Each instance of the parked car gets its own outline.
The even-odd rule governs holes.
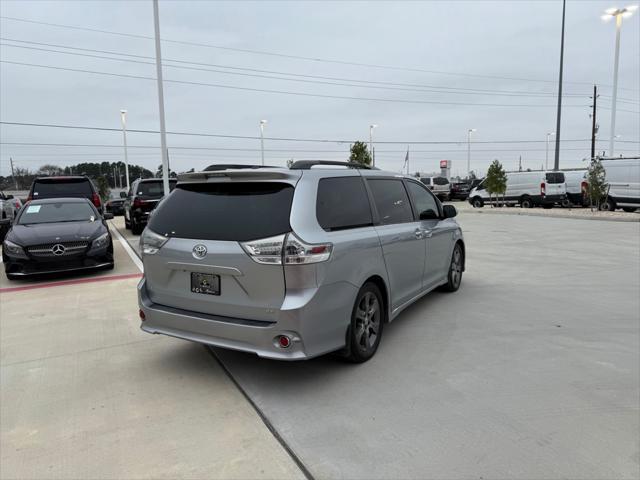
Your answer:
[[[20,199],[11,195],[7,195],[3,192],[0,192],[0,220],[9,220],[11,223],[22,206],[22,203]]]
[[[465,264],[465,248],[461,228],[453,218],[457,212],[452,205],[442,206],[432,192],[416,179],[348,163],[309,161],[298,161],[289,168],[261,168],[203,171],[181,175],[176,188],[156,209],[140,239],[145,274],[138,287],[141,327],[145,331],[257,354],[262,357],[286,360],[306,359],[339,350],[351,361],[362,362],[372,357],[378,348],[385,323],[397,317],[401,311],[437,286],[453,292],[459,288]]]
[[[453,200],[457,199],[465,201],[468,198],[470,190],[472,188],[473,181],[461,181],[459,182],[452,182],[450,189],[450,199]],[[480,182],[476,182],[476,185],[475,186]]]
[[[125,200],[123,208],[124,212],[125,227],[132,230],[132,233],[139,235],[147,224],[150,214],[164,195],[163,180],[158,178],[151,178],[149,179],[138,179],[133,182]],[[170,190],[174,189],[177,182],[177,179],[170,179]]]
[[[112,239],[105,220],[113,217],[108,212],[103,218],[95,206],[89,200],[82,198],[51,198],[30,201],[21,209],[3,243],[2,256],[7,278],[12,279],[34,275],[100,268],[110,269],[114,267]]]
[[[126,193],[122,191],[122,196],[111,198],[105,203],[105,207],[106,211],[111,213],[114,215],[124,215],[124,206],[126,197]]]
[[[486,189],[484,180],[469,193],[469,202],[476,208],[481,208],[486,204],[503,203],[510,205],[518,204],[524,208],[530,208],[536,206],[541,206],[545,208],[552,208],[554,204],[564,202],[566,198],[566,186],[564,173],[556,171],[551,172],[539,171],[531,172],[507,172],[507,188],[505,194],[498,199],[493,195],[492,199]]]
[[[103,206],[98,191],[90,178],[84,175],[77,176],[59,176],[39,177],[35,178],[31,186],[27,200],[35,200],[55,198],[85,198],[92,202],[99,212],[103,214]]]
[[[617,208],[621,208],[627,212],[633,212],[640,208],[640,158],[628,158],[624,159],[603,159],[602,164],[606,173],[606,181],[609,186],[608,198],[601,205],[602,209],[613,211]]]
[[[449,181],[446,177],[438,176],[431,177],[421,177],[420,181],[424,184],[441,200],[447,200],[450,198],[451,190],[451,186]]]
[[[589,205],[588,194],[587,170],[583,169],[579,170],[572,170],[564,171],[566,184],[567,200],[573,205],[585,206]]]

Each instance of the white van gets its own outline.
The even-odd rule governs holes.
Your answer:
[[[569,202],[574,205],[585,206],[589,205],[588,194],[587,169],[581,169],[579,170],[568,170],[564,171],[566,186],[566,192]]]
[[[609,192],[607,200],[601,204],[601,208],[613,211],[617,208],[621,208],[625,211],[632,212],[640,207],[640,158],[623,158],[619,159],[611,159],[601,160],[606,173],[606,181],[609,186]]]
[[[546,208],[552,208],[554,204],[566,201],[566,185],[564,172],[558,171],[528,171],[526,172],[507,172],[507,188],[503,198],[497,199],[491,199],[485,187],[484,180],[469,193],[469,202],[476,208],[480,208],[487,204],[499,202],[509,205],[519,205],[524,208],[530,208],[534,206],[542,206]]]

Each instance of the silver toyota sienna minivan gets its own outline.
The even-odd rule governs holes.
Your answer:
[[[254,353],[265,358],[288,360],[306,359],[338,350],[351,361],[362,362],[372,357],[378,348],[385,323],[394,319],[404,308],[438,286],[450,292],[458,290],[465,265],[465,245],[453,205],[442,205],[420,181],[409,177],[349,163],[318,161],[300,161],[287,168],[224,166],[213,165],[204,171],[181,175],[175,190],[158,205],[140,239],[145,274],[138,286],[141,326],[145,332],[163,334],[206,344]]]

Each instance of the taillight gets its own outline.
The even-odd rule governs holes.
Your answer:
[[[540,191],[542,196],[544,196],[546,192],[546,186],[545,182],[542,182],[540,185]]]
[[[241,243],[242,248],[250,255],[252,259],[258,263],[267,264],[306,264],[322,262],[329,259],[332,251],[332,244],[309,244],[303,241],[293,233],[289,233],[273,237]]]
[[[133,207],[135,208],[139,208],[146,204],[147,202],[143,200],[136,198],[133,202]]]
[[[92,202],[94,205],[95,206],[99,208],[101,205],[101,201],[99,196],[97,193],[93,193],[92,196]]]
[[[581,189],[582,193],[586,193],[588,190],[588,182],[584,181],[582,181],[581,184]]]

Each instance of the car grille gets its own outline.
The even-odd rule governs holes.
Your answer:
[[[76,242],[62,242],[38,245],[27,247],[27,251],[32,257],[47,258],[54,258],[67,257],[83,253],[88,245],[88,242],[84,241],[78,241]]]

